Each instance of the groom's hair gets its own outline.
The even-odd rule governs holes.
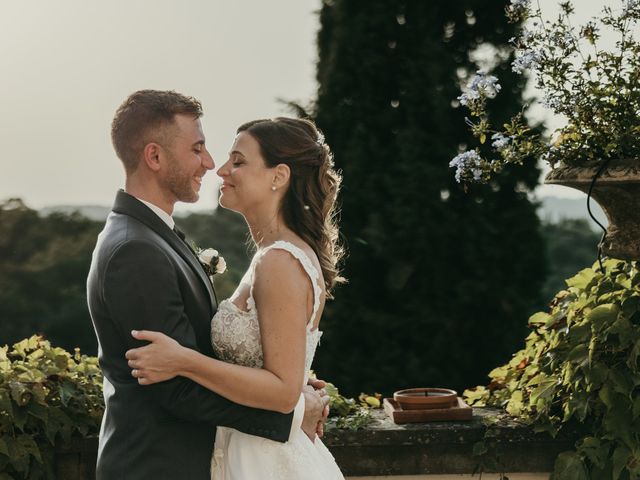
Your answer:
[[[140,158],[145,146],[151,142],[164,143],[172,141],[166,136],[171,133],[167,131],[174,123],[174,115],[179,114],[190,114],[197,118],[203,116],[202,107],[199,101],[194,98],[172,91],[140,90],[130,95],[119,107],[112,122],[111,131],[112,142],[117,156],[122,162],[127,174],[133,173],[138,166]]]

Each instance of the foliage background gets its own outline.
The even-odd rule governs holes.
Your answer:
[[[0,341],[0,345],[12,344],[35,333],[43,333],[56,345],[71,351],[79,346],[83,353],[95,355],[97,350],[93,331],[86,306],[85,281],[97,232],[102,228],[102,222],[88,219],[78,214],[56,214],[44,216],[15,200],[0,203]],[[219,299],[230,295],[241,277],[252,253],[244,220],[238,215],[222,210],[209,214],[193,214],[177,220],[181,228],[200,246],[213,246],[219,249],[230,263],[229,273],[216,277],[216,288]],[[565,272],[575,272],[593,262],[596,235],[583,220],[568,220],[542,225],[542,232],[548,247],[548,258],[553,261],[543,289],[553,294],[545,297],[549,299],[564,286]],[[357,382],[352,386],[329,367],[323,366],[318,372],[322,377],[330,379],[345,392],[364,390],[364,386]],[[346,359],[341,353],[329,349],[329,342],[325,340],[317,351],[320,358],[335,354],[338,361]],[[362,350],[357,358],[359,363],[376,362],[377,348],[369,352]],[[323,327],[333,321],[329,311],[323,320]],[[484,349],[476,348],[475,355],[482,357]],[[471,379],[465,380],[465,388],[475,384]],[[513,321],[513,328],[520,330],[519,322]],[[514,343],[512,348],[521,343],[523,336]],[[540,301],[539,309],[545,309],[544,302]],[[359,372],[357,363],[352,370]],[[377,385],[373,390],[382,390]],[[487,372],[497,364],[488,367]]]

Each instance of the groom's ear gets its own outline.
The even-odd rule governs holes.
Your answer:
[[[154,172],[160,170],[160,162],[161,146],[156,143],[153,142],[146,144],[143,150],[142,157],[141,161],[144,162],[147,167]]]
[[[278,164],[274,169],[274,175],[273,184],[279,188],[284,187],[288,183],[291,173],[289,166],[285,164]]]

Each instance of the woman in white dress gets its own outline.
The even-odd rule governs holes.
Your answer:
[[[224,180],[220,190],[220,205],[243,214],[257,248],[249,268],[231,298],[222,301],[212,321],[212,342],[219,359],[214,359],[183,347],[169,337],[157,332],[137,332],[136,338],[152,341],[149,345],[126,353],[140,384],[147,385],[182,375],[239,404],[286,413],[294,409],[308,374],[321,333],[318,326],[326,298],[331,298],[332,287],[341,280],[337,266],[343,253],[338,241],[335,204],[341,178],[333,167],[332,155],[322,136],[310,120],[277,118],[250,122],[239,127],[228,161],[216,172]],[[243,433],[230,428],[218,427],[212,462],[212,479],[217,480],[254,480],[269,478],[283,480],[344,479],[334,459],[319,439],[311,439],[301,430],[292,433],[289,441],[284,444]]]

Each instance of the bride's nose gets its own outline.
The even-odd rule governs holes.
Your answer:
[[[226,162],[218,169],[216,173],[219,177],[224,178],[227,174],[228,176],[227,166],[228,162]]]

